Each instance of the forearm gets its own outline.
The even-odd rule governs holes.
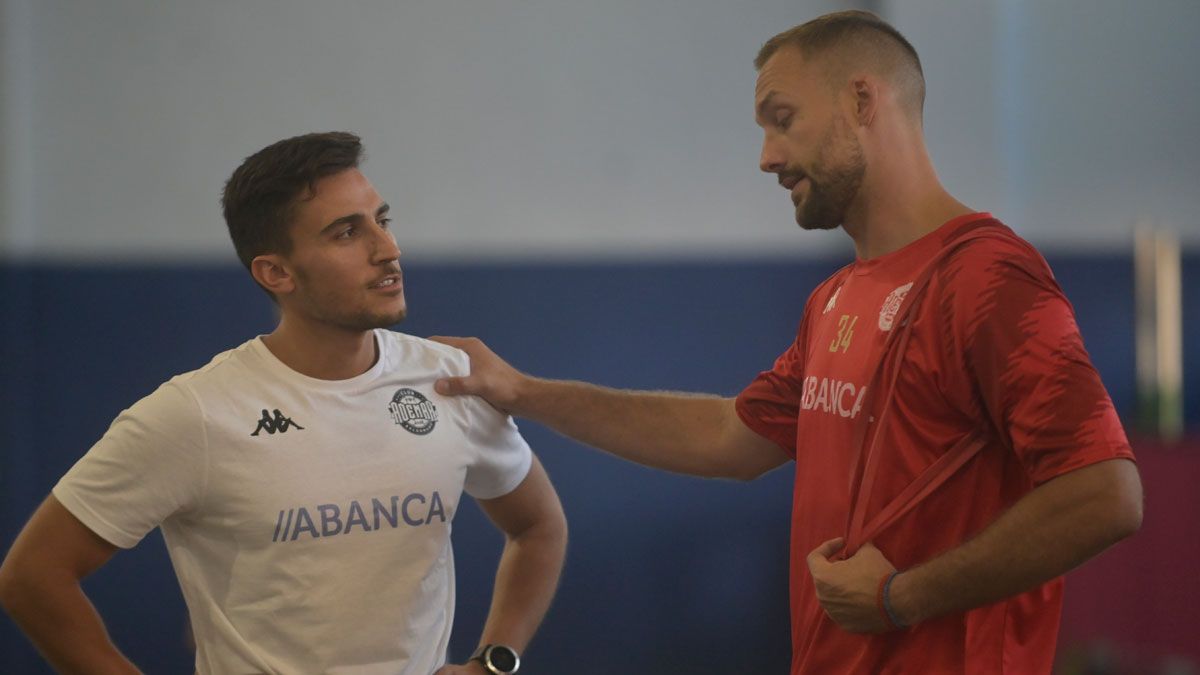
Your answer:
[[[512,414],[533,419],[567,436],[630,461],[655,468],[686,474],[710,477],[733,477],[739,474],[736,455],[723,447],[723,431],[733,408],[728,400],[712,396],[659,392],[641,392],[617,390],[579,382],[525,378],[512,405]]]
[[[1133,464],[1124,460],[1113,460],[1074,471],[1044,484],[1025,496],[974,539],[928,562],[901,573],[891,587],[891,601],[903,621],[908,624],[989,604],[1025,591],[1069,571],[1135,531],[1141,524],[1141,490]],[[1096,476],[1115,469],[1115,479],[1098,480]]]
[[[3,596],[4,609],[33,643],[46,660],[60,673],[87,675],[126,675],[139,673],[138,669],[120,653],[110,640],[101,618],[76,581],[65,581],[60,584],[42,586],[7,584]]]
[[[522,652],[532,638],[551,604],[563,566],[566,548],[566,532],[565,521],[555,521],[542,524],[507,540],[497,570],[491,606],[481,638],[480,644],[503,644]]]

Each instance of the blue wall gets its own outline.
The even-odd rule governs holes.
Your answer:
[[[521,427],[545,463],[560,493],[572,526],[572,544],[560,594],[526,660],[533,673],[682,672],[785,672],[789,649],[786,596],[790,475],[784,467],[752,484],[690,479],[646,470],[580,447],[528,421]],[[411,318],[401,329],[414,334],[472,334],[482,336],[513,363],[539,374],[588,380],[616,386],[735,393],[789,344],[810,289],[840,264],[834,260],[746,263],[539,265],[405,265]],[[215,354],[273,326],[272,307],[239,267],[81,267],[0,265],[1,315],[0,545],[6,551],[22,524],[60,475],[92,444],[118,412],[175,373],[196,368]],[[132,552],[123,552],[85,584],[117,642],[147,672],[191,672],[184,645],[184,606],[157,532]],[[1128,256],[1052,256],[1057,276],[1075,305],[1087,346],[1121,413],[1130,414],[1134,403],[1131,270]],[[451,655],[462,659],[473,647],[484,616],[500,540],[473,506],[461,510],[455,529],[460,605]],[[1200,255],[1185,260],[1187,417],[1193,425],[1200,421],[1200,299]],[[49,673],[7,618],[0,618],[0,673]]]

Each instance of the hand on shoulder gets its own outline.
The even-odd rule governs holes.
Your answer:
[[[462,350],[470,358],[470,372],[467,376],[443,378],[435,381],[435,389],[439,394],[452,396],[465,395],[474,395],[482,397],[495,407],[505,413],[512,414],[519,401],[521,386],[532,379],[513,367],[492,351],[487,345],[475,337],[430,336],[430,340]]]

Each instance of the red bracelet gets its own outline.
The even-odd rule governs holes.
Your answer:
[[[885,605],[885,594],[888,584],[894,573],[884,574],[880,581],[877,590],[877,607],[888,631],[898,630],[900,627],[892,619]]]

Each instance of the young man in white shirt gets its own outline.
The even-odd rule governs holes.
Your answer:
[[[177,376],[121,414],[100,441],[64,476],[18,537],[0,569],[0,602],[53,666],[65,673],[137,673],[113,643],[78,583],[122,548],[132,548],[154,527],[161,527],[184,594],[197,644],[197,673],[381,673],[475,675],[512,673],[551,602],[565,556],[566,526],[559,500],[540,464],[508,418],[478,398],[445,398],[432,391],[435,379],[469,373],[467,355],[456,349],[385,329],[406,317],[403,281],[388,206],[358,168],[363,150],[356,135],[334,132],[287,138],[252,155],[229,178],[222,203],[238,257],[281,309],[277,329],[217,356],[201,369]],[[476,655],[464,665],[445,665],[455,599],[450,526],[463,492],[472,496],[506,537],[490,611]]]

